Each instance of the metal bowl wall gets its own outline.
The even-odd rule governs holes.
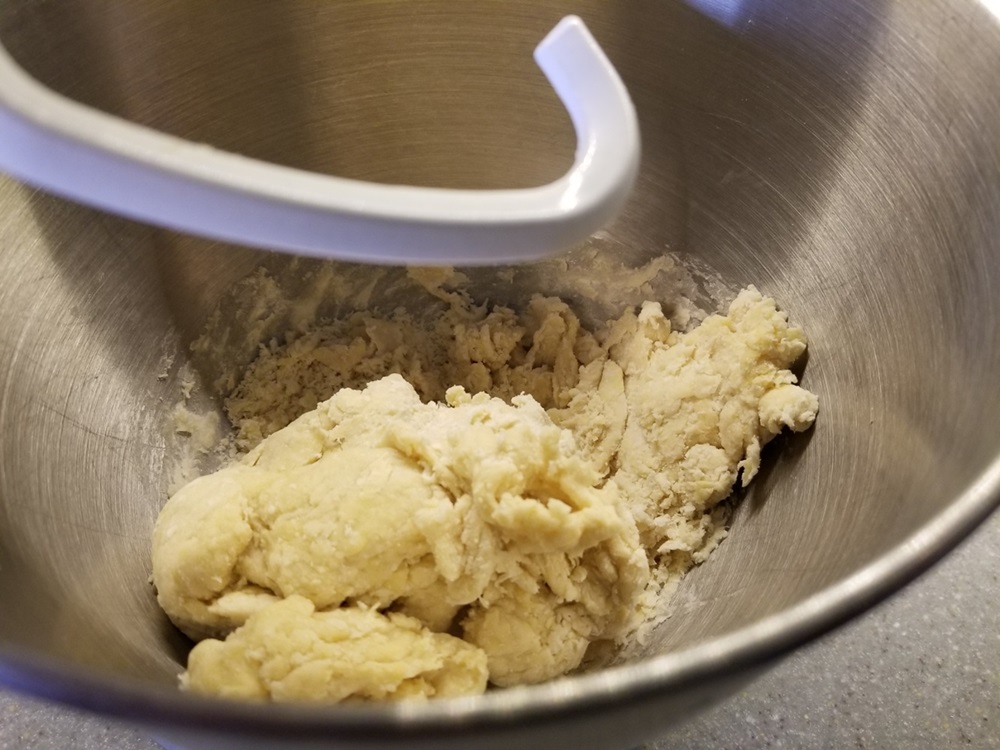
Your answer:
[[[263,263],[279,274],[311,266],[284,257],[206,243],[95,213],[3,180],[0,189],[0,680],[23,689],[133,721],[189,747],[380,747],[628,746],[726,695],[774,659],[887,595],[943,555],[1000,500],[1000,10],[992,0],[761,0],[517,2],[247,0],[9,1],[0,5],[0,38],[29,73],[67,96],[166,131],[279,163],[368,180],[468,187],[535,185],[559,175],[573,159],[572,127],[530,56],[533,45],[565,13],[581,14],[620,71],[637,104],[645,156],[636,194],[600,247],[631,266],[670,251],[736,286],[752,283],[779,300],[812,339],[805,383],[821,397],[822,412],[813,433],[784,441],[735,513],[731,538],[682,585],[677,611],[639,661],[591,675],[459,701],[367,707],[250,707],[192,698],[175,690],[186,646],[157,608],[148,583],[150,530],[165,496],[166,425],[178,383],[157,378],[169,358],[179,364],[227,288]],[[554,276],[527,271],[509,301],[552,286]],[[472,280],[496,296],[495,278],[483,270]]]

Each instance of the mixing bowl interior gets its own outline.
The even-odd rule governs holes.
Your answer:
[[[750,283],[776,298],[811,338],[804,383],[820,395],[822,410],[814,432],[779,443],[735,512],[731,537],[681,585],[675,614],[645,649],[648,656],[678,651],[781,613],[851,576],[913,537],[979,481],[1000,456],[1000,262],[996,248],[1000,230],[1000,28],[985,6],[972,2],[675,2],[368,2],[350,3],[152,0],[58,2],[13,0],[0,6],[0,38],[27,71],[66,96],[171,133],[281,164],[368,180],[463,187],[516,187],[550,181],[571,163],[574,144],[569,120],[530,58],[533,45],[566,12],[581,14],[616,65],[635,100],[643,136],[643,167],[635,194],[620,220],[589,248],[570,255],[568,267],[585,270],[597,254],[628,269],[670,252],[702,279],[721,279],[731,292]],[[0,649],[25,657],[43,656],[173,689],[187,645],[158,611],[149,584],[149,536],[166,489],[171,458],[170,414],[179,399],[178,371],[211,313],[232,285],[262,264],[293,281],[316,264],[180,236],[93,212],[5,181],[0,186],[0,477]],[[510,285],[490,269],[471,273],[473,294],[516,305],[533,291],[572,293],[559,266],[520,269]],[[634,292],[578,303],[593,320],[636,300]],[[208,376],[198,396],[204,409],[219,404]]]

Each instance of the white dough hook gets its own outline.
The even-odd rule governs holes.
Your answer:
[[[104,210],[171,229],[251,246],[320,257],[375,263],[480,265],[535,260],[577,245],[614,218],[624,204],[638,171],[640,140],[635,110],[621,79],[580,18],[570,16],[562,19],[536,48],[534,57],[570,114],[578,138],[574,164],[563,177],[542,187],[504,190],[463,190],[378,184],[323,175],[257,160],[198,144],[120,119],[55,93],[32,78],[0,46],[0,170],[41,189]]]

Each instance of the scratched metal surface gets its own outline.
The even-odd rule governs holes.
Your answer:
[[[0,190],[0,657],[4,682],[145,723],[185,740],[265,746],[278,736],[299,747],[317,747],[336,737],[344,746],[539,745],[568,736],[591,745],[622,745],[655,735],[702,704],[738,691],[755,670],[883,597],[945,552],[994,507],[1000,485],[1000,87],[1000,28],[991,3],[970,0],[699,3],[715,17],[682,2],[476,3],[322,3],[217,2],[80,0],[69,15],[60,1],[34,0],[0,5],[0,36],[18,60],[39,79],[70,96],[156,127],[262,158],[369,179],[482,187],[537,183],[561,172],[573,150],[567,121],[530,60],[530,48],[559,15],[571,10],[583,16],[619,68],[636,101],[644,137],[644,163],[637,192],[603,249],[633,264],[668,251],[702,264],[735,286],[753,282],[780,300],[813,339],[805,379],[824,404],[816,431],[782,446],[739,508],[730,540],[682,588],[677,612],[641,661],[603,674],[453,704],[323,711],[274,707],[261,710],[187,700],[173,689],[185,645],[158,614],[146,583],[149,533],[165,488],[165,422],[176,398],[176,366],[188,359],[187,343],[229,284],[259,264],[288,261],[162,233],[65,204],[3,181]],[[514,296],[555,284],[555,278],[528,271]],[[485,289],[499,288],[486,272],[474,279]],[[158,379],[170,356],[175,369]]]

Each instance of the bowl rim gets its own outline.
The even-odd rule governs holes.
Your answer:
[[[437,737],[550,723],[659,697],[683,687],[763,668],[794,649],[861,614],[926,571],[960,543],[1000,505],[1000,460],[998,456],[945,508],[901,543],[855,572],[785,610],[718,637],[645,660],[531,686],[514,687],[479,696],[415,702],[346,706],[244,703],[188,694],[150,685],[133,678],[97,676],[76,665],[65,665],[50,657],[32,656],[0,645],[0,683],[14,690],[153,729],[194,731],[290,740],[354,738],[368,742]]]

